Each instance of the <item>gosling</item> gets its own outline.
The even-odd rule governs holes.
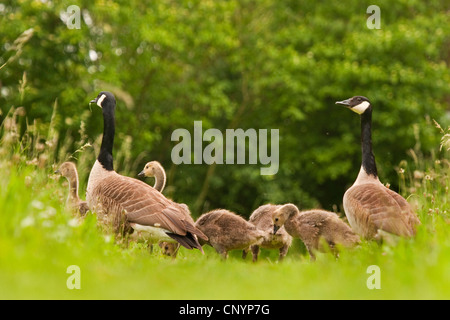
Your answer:
[[[162,165],[157,161],[151,161],[146,163],[143,170],[137,175],[140,177],[153,177],[155,180],[153,187],[154,188],[161,193],[162,193],[165,187],[166,181],[166,174],[164,169]],[[171,257],[176,258],[180,246],[179,243],[175,243],[163,241],[159,241],[158,244],[163,254]],[[187,205],[183,203],[177,205],[181,206],[190,216],[190,211]],[[149,244],[150,252],[152,252],[153,248],[152,242]]]
[[[69,183],[69,191],[67,199],[66,204],[69,209],[75,213],[79,212],[81,215],[85,215],[89,209],[86,201],[82,201],[79,197],[78,192],[79,181],[78,177],[78,173],[75,164],[71,162],[64,162],[54,173],[59,174],[67,179]]]
[[[178,251],[180,247],[180,244],[178,244],[167,242],[160,241],[158,244],[161,249],[161,252],[165,255],[175,259],[177,255]]]
[[[140,177],[153,177],[155,178],[155,182],[153,187],[158,191],[162,193],[164,189],[166,182],[166,174],[164,169],[161,164],[157,161],[152,161],[147,163],[146,164],[143,170],[137,175]]]
[[[257,227],[257,228],[266,232],[266,236],[263,241],[259,244],[252,245],[250,248],[253,256],[253,262],[257,262],[260,247],[267,249],[279,249],[279,262],[285,257],[292,242],[292,236],[287,233],[283,225],[276,233],[273,232],[274,228],[273,217],[274,212],[282,206],[280,205],[266,204],[256,209],[251,215],[248,221]],[[248,251],[248,249],[243,249],[243,259],[245,259]]]
[[[298,208],[292,204],[285,204],[276,210],[273,214],[274,234],[284,225],[287,232],[294,238],[300,238],[307,248],[311,261],[316,261],[315,251],[327,252],[327,246],[336,257],[338,257],[338,252],[336,245],[347,247],[355,247],[360,241],[360,239],[347,224],[340,219],[337,214],[328,211],[320,210],[312,210],[299,212]]]
[[[218,209],[201,215],[195,224],[195,227],[202,231],[208,238],[208,241],[199,240],[202,245],[207,244],[211,246],[226,260],[228,257],[228,252],[232,250],[241,250],[249,247],[252,245],[261,243],[264,239],[265,233],[257,228],[242,217],[226,209]]]

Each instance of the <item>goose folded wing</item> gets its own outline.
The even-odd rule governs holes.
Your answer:
[[[413,210],[409,203],[401,196],[397,193],[389,189],[386,189],[386,191],[398,204],[401,208],[404,215],[407,221],[409,226],[411,226],[413,234],[414,232],[415,234],[415,227],[416,225],[420,225],[421,223],[417,215]]]
[[[173,203],[156,190],[144,183],[135,179],[117,175],[103,181],[103,187],[101,191],[102,196],[109,199],[122,209],[127,216],[128,222],[149,226],[153,226],[162,228],[170,232],[185,236],[187,231],[184,215]]]
[[[402,207],[391,195],[386,187],[380,185],[368,184],[358,188],[354,188],[348,196],[350,201],[354,204],[358,206],[359,210],[355,210],[357,220],[359,220],[361,224],[368,226],[373,225],[378,229],[394,234],[402,236],[412,236],[412,231],[408,221],[406,207]]]
[[[185,226],[182,215],[180,218],[180,213],[175,208],[171,207],[166,207],[162,211],[154,212],[145,208],[138,211],[134,212],[127,213],[127,220],[132,223],[136,223],[141,225],[159,227],[173,233],[184,236],[188,231]]]
[[[185,235],[190,233],[206,241],[209,239],[200,229],[196,228],[190,215],[183,213],[184,207],[180,207],[178,204],[171,202],[168,204],[162,204],[161,202],[149,203],[147,206],[145,201],[141,201],[142,208],[138,208],[134,206],[125,209],[127,212],[127,219],[129,222],[136,223],[143,225],[154,226],[158,226],[178,235]],[[134,209],[135,211],[130,212],[129,209]]]

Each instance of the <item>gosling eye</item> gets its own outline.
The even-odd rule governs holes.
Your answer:
[[[278,222],[279,219],[277,218],[275,218],[275,222]]]

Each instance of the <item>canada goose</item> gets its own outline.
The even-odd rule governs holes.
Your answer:
[[[54,172],[59,174],[67,179],[69,183],[69,192],[68,197],[66,203],[69,208],[74,211],[78,212],[82,215],[86,214],[89,209],[86,201],[83,201],[79,198],[78,191],[79,182],[78,177],[78,173],[75,164],[71,162],[65,162]]]
[[[356,96],[346,100],[336,102],[336,104],[344,105],[361,116],[361,136],[362,164],[359,173],[355,182],[345,193],[343,199],[344,210],[350,225],[356,233],[367,239],[381,239],[386,233],[401,236],[409,237],[415,235],[415,228],[420,222],[418,218],[407,201],[397,193],[384,186],[380,181],[377,174],[377,169],[374,155],[372,151],[371,129],[372,117],[372,106],[370,102],[366,97],[360,96]]]
[[[326,252],[327,248],[323,244],[323,239],[336,256],[337,250],[336,245],[341,245],[347,247],[352,247],[359,243],[359,238],[346,223],[341,220],[335,213],[318,209],[305,211],[300,212],[296,206],[292,204],[285,204],[277,209],[273,215],[274,231],[275,235],[279,229],[284,225],[287,232],[294,238],[300,238],[305,245],[310,255],[310,260],[315,261],[315,251]]]
[[[161,164],[157,161],[151,161],[146,164],[144,168],[138,175],[140,177],[154,177],[155,179],[155,183],[153,187],[162,193],[163,190],[165,186],[166,180],[166,176],[165,171]]]
[[[153,187],[158,191],[162,193],[164,189],[166,181],[166,174],[164,169],[162,165],[157,161],[153,161],[146,163],[143,170],[137,175],[140,177],[155,177],[155,183]],[[179,247],[179,243],[173,243],[162,241],[161,240],[158,244],[163,254],[176,258],[178,251]],[[194,225],[194,221],[191,217],[189,209],[186,204],[178,204],[185,209],[183,212],[189,212],[189,219]],[[152,244],[150,244],[150,250],[152,250]]]
[[[274,213],[281,205],[266,204],[266,205],[261,206],[254,211],[249,218],[249,222],[256,226],[257,228],[266,232],[266,236],[263,241],[259,244],[252,245],[250,249],[251,249],[253,256],[253,262],[256,262],[259,254],[259,248],[274,249],[279,249],[279,259],[280,261],[285,257],[292,242],[292,237],[288,234],[283,226],[279,229],[277,233],[273,233],[274,226],[272,217]],[[245,259],[247,252],[245,248],[243,251],[243,258]]]
[[[182,207],[165,197],[152,187],[137,179],[120,175],[114,171],[112,153],[115,130],[115,111],[116,101],[114,95],[109,92],[102,91],[91,103],[95,103],[102,108],[104,126],[102,140],[99,155],[90,173],[87,187],[86,198],[90,209],[110,218],[115,232],[120,233],[131,232],[130,227],[138,231],[152,232],[156,238],[167,241],[176,241],[188,249],[197,248],[203,252],[202,248],[198,241],[197,237],[207,240],[206,236],[187,219]]]
[[[218,209],[201,215],[194,225],[199,229],[208,237],[208,241],[206,242],[199,240],[204,244],[208,244],[214,248],[226,260],[228,256],[228,251],[233,250],[241,250],[262,241],[265,236],[264,232],[260,230],[240,216],[226,209]]]

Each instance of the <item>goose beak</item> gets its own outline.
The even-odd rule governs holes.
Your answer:
[[[91,103],[95,103],[101,108],[103,108],[102,104],[103,102],[106,98],[107,97],[106,94],[102,94],[100,97],[98,96],[94,99],[89,102]]]
[[[347,100],[339,101],[335,102],[335,104],[338,104],[343,105],[349,107],[350,105],[350,99],[345,99]]]
[[[145,175],[144,171],[141,171],[138,175],[138,177],[144,177]]]
[[[276,234],[277,232],[280,228],[279,226],[275,225],[274,224],[273,234]]]

